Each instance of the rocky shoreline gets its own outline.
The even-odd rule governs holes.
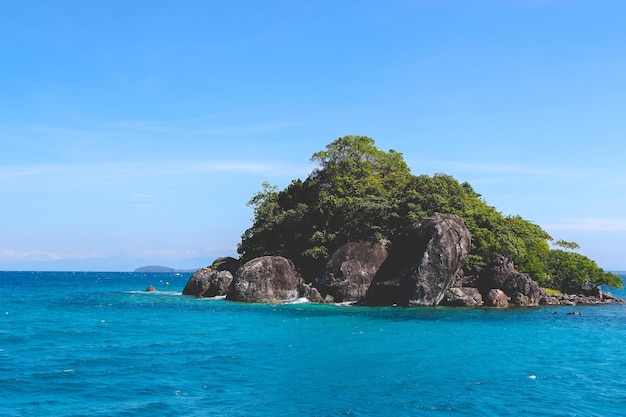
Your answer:
[[[499,255],[486,267],[465,276],[461,267],[470,250],[470,235],[461,218],[455,215],[439,213],[412,225],[393,242],[355,242],[345,244],[333,253],[322,271],[306,275],[314,277],[305,282],[291,260],[278,256],[263,256],[244,263],[230,257],[219,258],[209,267],[196,271],[183,290],[183,294],[201,297],[225,296],[228,301],[256,303],[279,303],[305,298],[314,303],[353,304],[369,306],[461,306],[502,308],[520,306],[559,305],[592,305],[604,303],[624,303],[608,292],[595,288],[585,293],[549,295],[528,275],[516,271],[512,261],[506,257]]]

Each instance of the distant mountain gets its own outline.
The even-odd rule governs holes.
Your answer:
[[[198,269],[176,269],[168,267],[155,265],[146,266],[140,267],[134,270],[134,272],[141,273],[168,273],[189,272],[194,272]]]

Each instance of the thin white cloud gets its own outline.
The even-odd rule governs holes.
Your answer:
[[[626,231],[626,219],[606,218],[584,218],[580,219],[575,219],[565,222],[544,225],[544,228],[549,231],[554,230],[565,230],[588,231],[611,232],[622,232]]]
[[[135,193],[131,196],[134,198],[139,199],[150,199],[155,198],[155,196],[150,194],[144,193]]]
[[[165,249],[135,249],[127,251],[128,257],[139,259],[160,259],[166,261],[173,261],[189,259],[193,259],[205,256],[211,252],[207,250],[187,249]]]
[[[217,172],[240,173],[248,173],[269,174],[279,176],[298,176],[307,175],[312,170],[312,166],[302,165],[295,166],[281,163],[268,161],[263,163],[255,162],[206,162],[189,165],[188,169],[197,172]]]
[[[0,250],[0,260],[12,262],[25,261],[52,261],[74,259],[84,260],[85,259],[101,259],[107,257],[105,253],[99,250],[92,251],[88,250],[62,250],[58,251],[52,250],[30,250],[24,251],[8,250]]]
[[[299,126],[301,122],[287,122],[279,121],[259,123],[230,123],[227,118],[235,118],[235,115],[223,115],[173,120],[123,120],[107,122],[99,122],[91,120],[86,120],[71,127],[43,124],[27,126],[14,126],[0,125],[0,131],[13,137],[25,140],[33,138],[53,140],[60,140],[64,145],[69,145],[73,142],[80,147],[86,141],[90,141],[92,146],[99,143],[107,148],[110,140],[124,138],[132,143],[136,139],[144,140],[148,137],[163,137],[195,140],[199,137],[205,139],[209,137],[215,140],[231,139],[235,137],[248,137],[282,131],[288,129]]]
[[[569,176],[565,171],[540,167],[524,165],[504,164],[491,164],[487,163],[483,164],[475,163],[469,163],[453,161],[446,161],[432,160],[427,162],[420,161],[419,165],[428,165],[440,168],[445,172],[449,171],[462,172],[504,173],[532,175]]]
[[[212,162],[186,161],[182,160],[176,161],[169,160],[165,162],[158,160],[153,161],[131,162],[70,163],[66,164],[48,164],[0,167],[0,180],[14,181],[18,178],[31,178],[57,176],[65,176],[76,179],[83,178],[95,178],[159,177],[202,173],[265,174],[275,176],[286,176],[291,177],[305,175],[311,170],[306,164],[292,165],[270,161],[265,162],[229,161]]]
[[[201,250],[191,249],[135,249],[123,251],[117,251],[107,252],[100,250],[87,250],[83,249],[73,250],[22,250],[0,249],[0,261],[5,262],[36,262],[49,261],[103,259],[118,257],[119,256],[138,259],[161,259],[164,261],[171,261],[191,259],[208,256],[215,251],[206,249]]]

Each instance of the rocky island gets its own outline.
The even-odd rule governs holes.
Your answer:
[[[369,137],[347,136],[336,140],[311,158],[320,165],[305,181],[295,180],[282,192],[268,185],[249,202],[256,212],[253,226],[244,233],[238,251],[242,258],[221,257],[210,266],[196,271],[183,290],[183,294],[204,297],[224,296],[231,301],[259,303],[278,303],[303,298],[315,303],[342,303],[372,306],[480,306],[493,307],[591,304],[622,301],[601,290],[601,286],[622,287],[621,278],[600,268],[590,259],[573,251],[577,246],[574,242],[556,241],[550,246],[554,239],[538,226],[517,216],[504,216],[482,200],[467,183],[460,184],[451,177],[441,174],[432,177],[411,175],[400,153],[379,151]]]

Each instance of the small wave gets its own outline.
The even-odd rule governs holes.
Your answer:
[[[182,292],[174,291],[162,291],[158,290],[152,291],[145,291],[136,290],[132,291],[126,291],[127,294],[135,294],[156,295],[163,295],[178,296],[182,296]]]
[[[305,297],[301,297],[291,300],[287,300],[283,303],[288,304],[303,304],[308,303],[311,301],[307,298]]]
[[[348,307],[353,306],[357,304],[355,301],[344,301],[346,302],[334,303],[335,306]]]
[[[205,297],[199,298],[202,300],[225,300],[226,298],[225,294],[220,296],[209,297]]]

